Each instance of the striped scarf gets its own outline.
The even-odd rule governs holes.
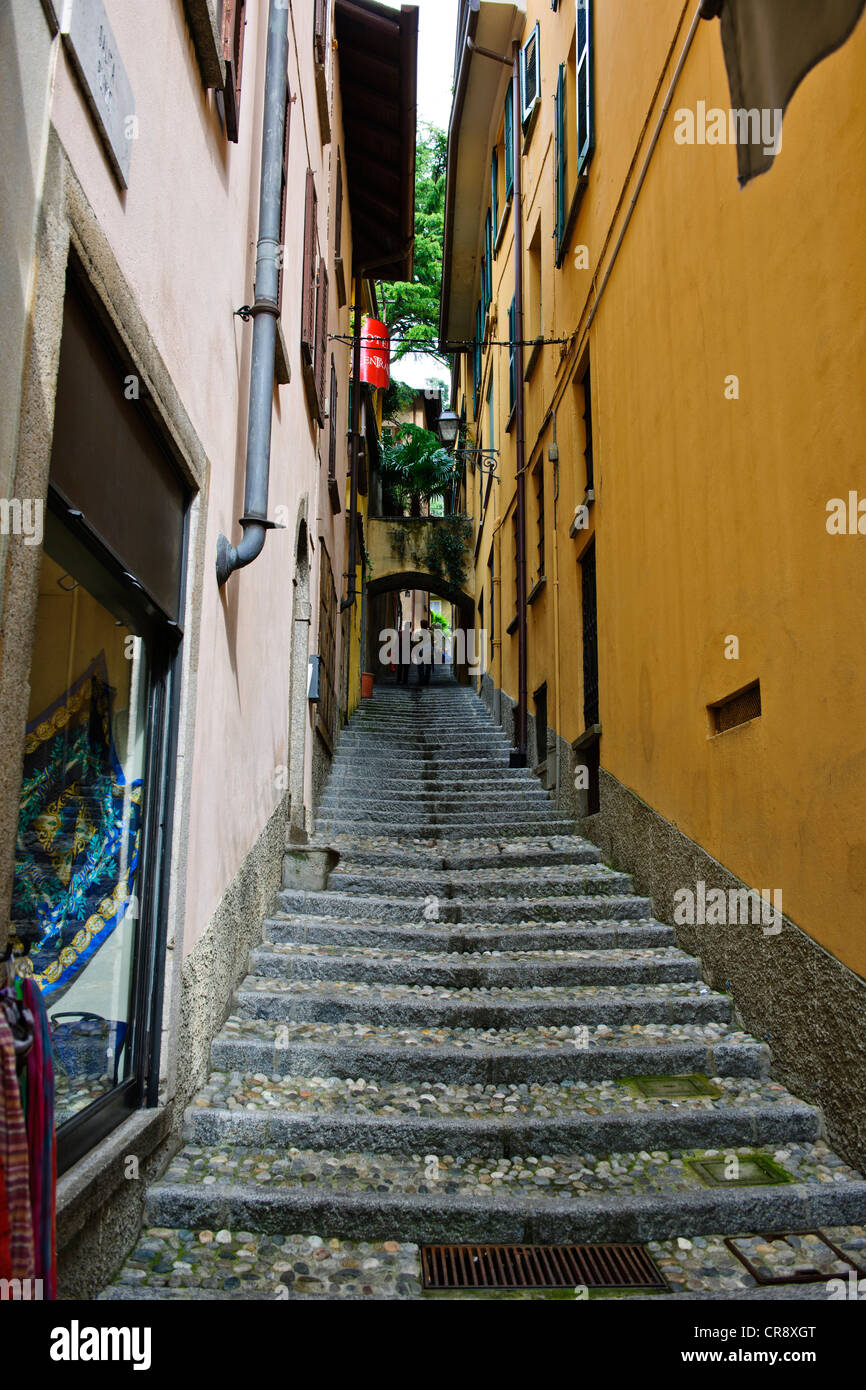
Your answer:
[[[35,1270],[32,1216],[30,1189],[28,1141],[16,1068],[12,1034],[5,1017],[0,1009],[0,1161],[3,1171],[9,1217],[9,1247],[12,1279],[33,1279]]]

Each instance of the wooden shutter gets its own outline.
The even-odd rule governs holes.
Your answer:
[[[315,0],[314,17],[314,54],[316,65],[324,66],[326,58],[326,42],[327,8],[326,0]]]
[[[505,193],[506,201],[512,196],[514,168],[513,160],[514,148],[513,109],[513,88],[510,84],[506,93],[504,116],[504,145],[505,177]]]
[[[320,696],[317,707],[317,727],[330,747],[332,745],[335,729],[335,688],[337,605],[331,563],[324,545],[320,541],[319,647],[320,667]]]
[[[280,240],[280,253],[278,289],[278,306],[282,309],[282,299],[284,266],[285,248],[285,237],[288,195],[288,178],[291,112],[291,96],[287,83],[282,172],[281,217]]]
[[[317,281],[316,339],[315,346],[315,380],[319,419],[320,424],[324,423],[328,337],[328,316],[329,282],[327,268],[324,258],[320,258]]]
[[[593,90],[592,17],[591,0],[577,0],[577,37],[576,52],[577,68],[576,81],[577,103],[577,172],[579,176],[585,172],[590,160],[594,146],[593,111]]]
[[[521,78],[522,120],[524,128],[528,125],[529,120],[540,93],[539,46],[539,27],[537,24],[521,51]]]
[[[482,305],[480,300],[476,308],[475,325],[475,339],[473,347],[473,409],[476,420],[479,414],[480,393],[483,359],[482,343],[483,327],[483,316]]]
[[[304,234],[301,330],[301,346],[306,362],[310,365],[314,362],[316,341],[316,256],[317,234],[317,197],[313,170],[307,169]]]
[[[227,138],[236,144],[238,140],[244,41],[246,0],[223,0],[221,35],[222,51],[226,66],[226,79],[223,95]]]
[[[491,161],[491,211],[494,233],[498,230],[499,214],[498,191],[498,171],[499,167],[498,158],[498,150],[494,148]]]
[[[567,97],[565,65],[560,64],[555,102],[555,219],[556,263],[558,267],[561,263],[566,217],[567,151],[566,118],[566,103]]]
[[[484,311],[490,306],[492,299],[492,248],[493,244],[492,223],[492,213],[488,212],[485,225],[485,244],[484,263],[485,267],[484,284]]]
[[[516,337],[516,298],[513,298],[508,311],[508,329],[509,347],[508,351],[509,363],[509,413],[514,409],[516,402],[516,377],[515,373],[516,363],[515,341]]]
[[[329,478],[336,479],[337,424],[338,386],[337,375],[334,360],[332,355],[330,370],[329,434]]]
[[[343,182],[341,153],[338,148],[337,154],[335,224],[335,257],[340,258],[342,254],[341,248],[342,242],[343,196]]]

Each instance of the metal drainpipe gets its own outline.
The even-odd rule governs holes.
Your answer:
[[[514,354],[516,414],[517,528],[518,678],[517,745],[510,755],[510,766],[523,767],[527,766],[527,631],[525,461],[524,359],[524,331],[523,260],[521,113],[520,90],[520,45],[515,41],[513,48],[512,88],[513,94],[513,172],[516,341]]]
[[[269,8],[261,170],[259,222],[255,283],[255,302],[250,311],[254,319],[249,402],[244,511],[240,522],[244,537],[236,548],[221,534],[217,540],[217,582],[221,588],[233,572],[253,562],[263,549],[267,531],[276,525],[267,519],[272,414],[279,286],[283,152],[286,114],[288,51],[288,0],[270,0]]]

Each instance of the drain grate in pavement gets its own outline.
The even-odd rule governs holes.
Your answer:
[[[460,1245],[424,1245],[420,1246],[423,1288],[428,1289],[494,1289],[501,1290],[583,1288],[596,1290],[631,1288],[668,1290],[669,1285],[651,1256],[641,1245]]]
[[[743,1186],[774,1185],[792,1182],[792,1176],[771,1158],[762,1154],[741,1155],[731,1154],[719,1158],[705,1159],[688,1158],[684,1161],[708,1186]]]
[[[717,1097],[721,1095],[720,1089],[710,1084],[706,1076],[698,1074],[690,1075],[648,1075],[623,1078],[624,1082],[635,1087],[643,1095],[651,1098],[704,1096]]]
[[[775,1233],[725,1239],[725,1243],[760,1286],[821,1282],[833,1277],[846,1277],[852,1269],[861,1275],[865,1272],[848,1256],[819,1231]]]

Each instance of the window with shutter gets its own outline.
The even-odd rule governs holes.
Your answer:
[[[511,198],[513,191],[513,177],[514,173],[513,160],[513,142],[514,138],[513,123],[513,89],[510,84],[506,93],[504,116],[504,158],[505,192],[506,201]]]
[[[516,298],[513,298],[508,311],[508,334],[509,346],[508,350],[509,372],[509,413],[515,409],[516,399]]]
[[[238,140],[244,41],[246,0],[223,0],[221,32],[222,51],[226,67],[226,78],[223,93],[223,101],[227,138],[236,144]]]
[[[301,342],[303,359],[308,366],[314,362],[316,337],[316,279],[317,211],[317,197],[313,170],[307,170],[304,234],[301,330]]]
[[[334,359],[332,355],[330,369],[329,433],[329,479],[336,479],[337,428],[338,382]]]
[[[492,152],[491,165],[491,213],[494,232],[498,229],[499,214],[498,174],[499,170],[498,151],[495,147]]]
[[[557,266],[561,264],[566,223],[567,185],[566,66],[560,64],[555,102],[555,226],[556,260]]]
[[[324,258],[320,258],[317,279],[316,341],[315,346],[315,382],[319,424],[324,424],[328,335],[329,278]]]
[[[586,172],[594,147],[592,20],[591,0],[577,0],[577,170],[578,176]]]
[[[327,6],[326,0],[315,0],[314,17],[314,52],[316,65],[324,66],[326,57],[326,40]]]
[[[492,301],[492,277],[493,245],[492,214],[488,210],[485,226],[485,273],[484,278],[485,314]]]
[[[473,350],[473,407],[476,420],[479,412],[480,395],[483,360],[482,340],[484,331],[482,306],[480,301],[476,307],[475,326],[475,340]]]
[[[540,96],[540,62],[539,47],[540,31],[537,23],[521,52],[521,61],[520,65],[521,81],[522,123],[525,131],[528,126]]]
[[[331,563],[323,542],[320,540],[319,644],[320,670],[320,695],[317,707],[317,729],[331,747],[335,731],[336,698],[335,682],[336,654],[337,604]]]

